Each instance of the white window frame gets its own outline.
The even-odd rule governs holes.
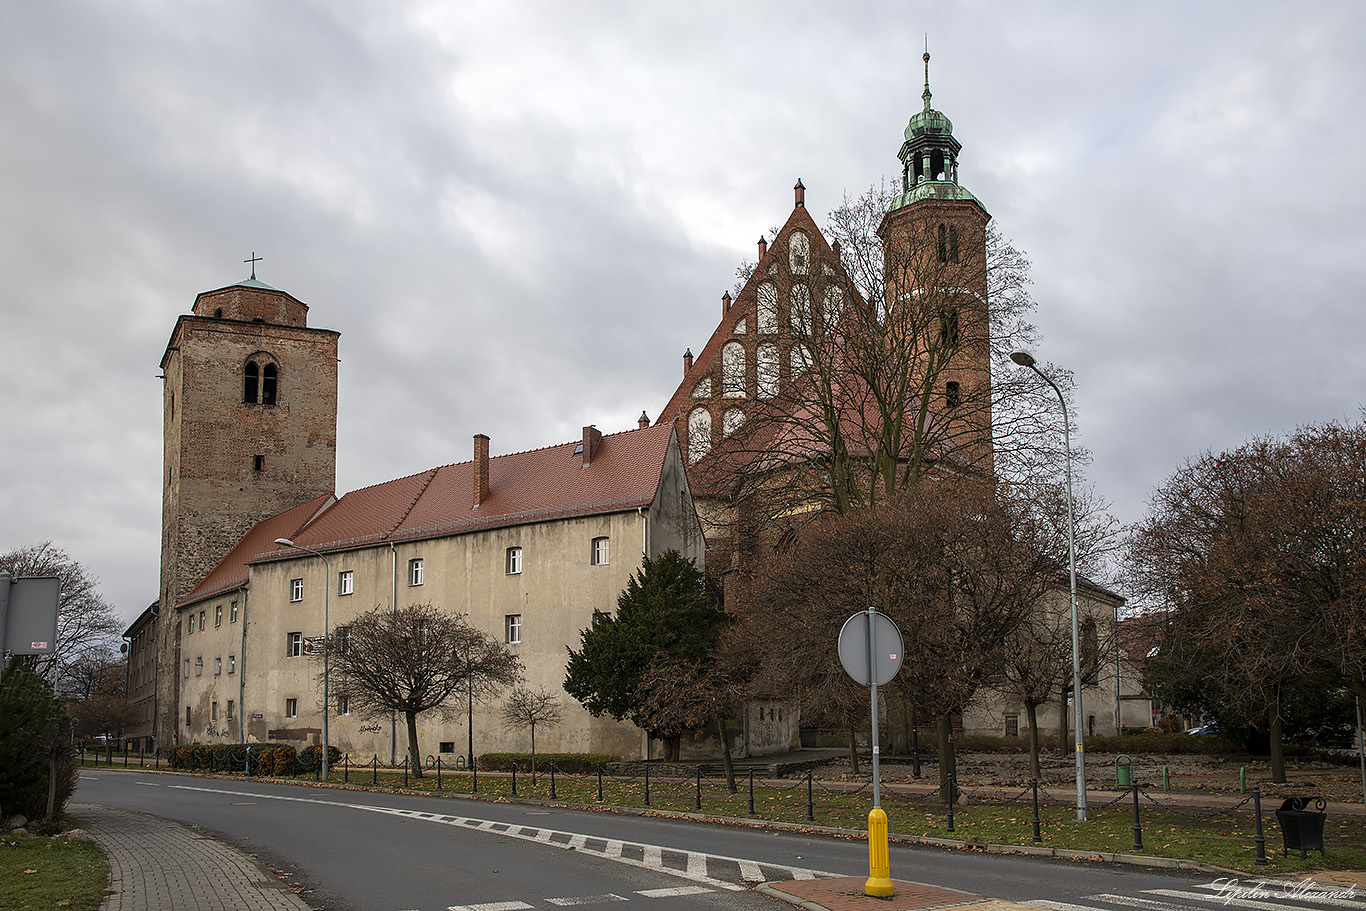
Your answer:
[[[590,565],[608,565],[610,561],[610,536],[600,536],[592,539],[590,551]]]
[[[521,574],[523,563],[522,559],[523,555],[521,546],[513,546],[506,549],[505,574],[510,575]]]
[[[229,618],[229,622],[234,623],[238,620],[239,608],[239,604],[237,600],[230,601]]]
[[[288,697],[285,701],[285,717],[290,718],[298,718],[298,699],[295,697]]]
[[[339,572],[338,592],[340,596],[347,596],[353,594],[354,588],[354,570],[344,570]]]
[[[303,578],[295,578],[290,580],[290,602],[293,603],[301,602],[303,599]]]
[[[221,604],[215,605],[215,627],[222,627],[223,608]]]
[[[509,614],[505,616],[505,640],[506,644],[520,644],[522,640],[522,614]]]
[[[303,653],[303,641],[302,632],[291,632],[287,634],[287,647],[286,658],[302,657]]]
[[[206,610],[201,610],[199,613],[199,629],[202,633],[206,628]]]
[[[188,618],[186,635],[193,635],[195,628],[195,618],[193,613],[191,612]]]
[[[336,713],[339,715],[349,715],[349,697],[344,694],[339,694],[336,698],[337,702],[336,707]]]
[[[424,562],[422,558],[414,558],[409,561],[409,587],[420,586],[423,584],[424,567]]]

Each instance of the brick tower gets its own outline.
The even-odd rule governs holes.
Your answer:
[[[255,523],[334,490],[335,475],[339,332],[307,327],[307,306],[291,295],[256,280],[254,269],[250,279],[196,296],[191,314],[179,316],[161,363],[164,380],[164,443],[162,547],[158,610],[157,744],[169,748],[176,737],[180,627],[174,606],[201,581]]]
[[[909,119],[898,156],[902,164],[901,192],[895,196],[878,232],[883,244],[888,311],[908,302],[923,311],[918,318],[926,324],[919,336],[928,347],[927,364],[945,358],[948,367],[935,370],[937,412],[957,427],[945,436],[952,446],[943,455],[987,474],[992,473],[989,294],[986,229],[991,216],[977,198],[957,181],[961,144],[954,136],[950,118],[932,108],[928,69],[930,56],[926,51],[923,108]]]

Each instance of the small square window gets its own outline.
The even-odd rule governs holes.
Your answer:
[[[423,584],[423,560],[419,558],[410,560],[409,565],[409,586],[419,586]]]
[[[522,619],[520,614],[505,615],[505,641],[509,644],[519,644],[521,640],[521,635]]]
[[[287,634],[287,657],[300,657],[303,653],[303,638],[301,632],[292,632]]]
[[[238,613],[239,609],[238,605],[238,601],[234,600],[230,602],[229,615],[229,622],[236,622],[238,619]]]
[[[290,602],[300,602],[303,598],[303,580],[300,578],[290,579]]]
[[[215,626],[218,627],[222,626],[223,610],[222,604],[215,606]]]
[[[214,657],[214,675],[216,676],[221,675],[222,671],[222,659],[218,657]]]
[[[607,565],[609,562],[609,538],[604,536],[593,539],[591,548],[590,561],[592,565]]]
[[[520,574],[522,570],[522,548],[519,546],[508,548],[506,554],[506,574]]]
[[[287,698],[286,701],[285,716],[291,718],[296,718],[298,715],[298,702],[297,698]]]
[[[338,589],[339,595],[345,596],[353,594],[353,571],[349,570],[339,572],[339,578]]]
[[[235,672],[235,655],[229,655],[227,661],[227,673],[231,674]]]

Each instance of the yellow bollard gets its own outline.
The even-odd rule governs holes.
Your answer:
[[[894,885],[889,875],[888,832],[887,816],[881,807],[875,806],[869,813],[869,826],[868,835],[870,875],[865,886],[865,895],[886,898],[894,895]]]

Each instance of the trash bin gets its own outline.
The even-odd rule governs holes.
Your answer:
[[[1117,787],[1126,789],[1132,786],[1132,758],[1125,754],[1121,754],[1116,758],[1115,765],[1116,781]]]
[[[1288,855],[1288,850],[1299,850],[1302,858],[1307,857],[1307,851],[1318,850],[1324,855],[1323,840],[1323,831],[1326,818],[1326,804],[1322,798],[1309,796],[1305,797],[1289,797],[1275,813],[1281,829],[1284,843],[1283,856]],[[1305,809],[1312,805],[1315,809]]]

